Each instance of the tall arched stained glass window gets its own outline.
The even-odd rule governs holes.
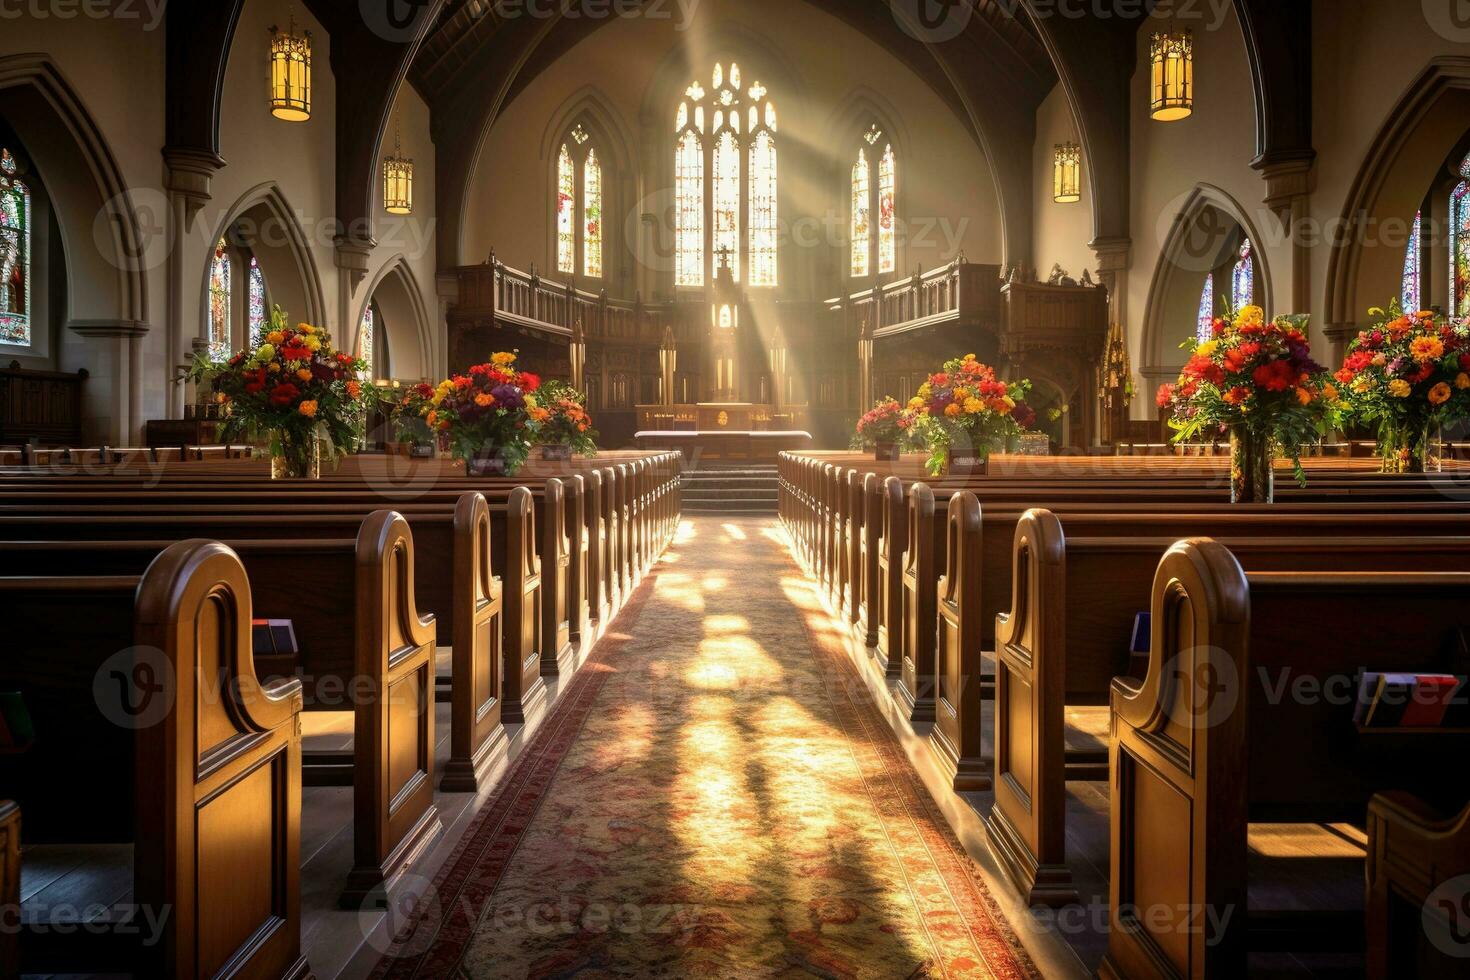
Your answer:
[[[1402,276],[1401,301],[1402,309],[1406,311],[1418,311],[1421,307],[1421,272],[1422,212],[1416,212],[1411,228],[1406,250]]]
[[[1208,341],[1213,335],[1212,329],[1214,314],[1214,279],[1213,274],[1207,274],[1202,291],[1198,308],[1197,331],[1197,339],[1202,343]]]
[[[744,270],[751,287],[775,287],[779,282],[776,112],[765,87],[757,80],[745,88],[739,64],[714,66],[708,91],[698,80],[687,88],[676,112],[675,176],[676,216],[676,285],[701,287],[722,263],[729,265],[733,279],[740,281]]]
[[[878,239],[879,273],[889,273],[895,271],[896,263],[896,163],[891,143],[885,147],[879,167],[878,202]]]
[[[360,321],[358,333],[358,357],[366,364],[364,373],[367,378],[374,378],[375,360],[375,332],[376,324],[373,303],[370,301],[365,308]]]
[[[1238,310],[1253,303],[1254,293],[1254,265],[1252,244],[1248,238],[1242,240],[1237,260],[1232,271],[1232,300],[1234,308]]]
[[[17,160],[8,149],[0,148],[0,343],[26,345],[31,344],[31,190],[20,178]]]
[[[870,274],[871,235],[870,204],[870,169],[866,149],[860,149],[852,171],[851,186],[851,273],[853,277],[864,277]]]
[[[248,266],[248,301],[249,339],[251,348],[258,345],[268,320],[266,287],[264,277],[257,258],[252,255]]]
[[[231,354],[231,307],[232,303],[231,280],[231,258],[229,246],[225,239],[220,239],[216,245],[211,260],[209,286],[209,321],[207,325],[207,347],[209,359],[218,362],[227,360]]]
[[[1450,234],[1450,314],[1458,316],[1470,314],[1470,156],[1466,157],[1459,168],[1462,179],[1451,192],[1449,216]]]
[[[749,98],[747,136],[750,141],[748,168],[748,189],[750,240],[749,245],[750,261],[749,284],[753,287],[775,287],[779,284],[778,253],[778,170],[776,140],[777,120],[775,106],[764,100],[766,89],[757,82],[747,92]]]
[[[594,147],[588,151],[583,168],[583,275],[594,278],[601,278],[603,273],[603,196],[602,169]]]
[[[576,187],[575,169],[568,145],[563,144],[558,157],[557,178],[558,189],[557,202],[557,266],[560,273],[574,274],[576,267],[576,237],[575,233]]]

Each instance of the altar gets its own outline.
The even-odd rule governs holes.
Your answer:
[[[646,450],[680,450],[690,462],[700,459],[775,462],[781,452],[813,449],[813,438],[806,428],[807,406],[783,406],[738,402],[708,402],[710,403],[637,406],[638,430],[635,436],[636,446]]]

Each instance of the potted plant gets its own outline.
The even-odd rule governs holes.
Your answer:
[[[1307,333],[1308,316],[1282,314],[1268,321],[1261,306],[1247,306],[1231,315],[1214,319],[1210,340],[1191,339],[1181,346],[1191,354],[1177,382],[1160,388],[1156,402],[1172,412],[1170,423],[1178,443],[1228,433],[1231,447],[1231,501],[1237,503],[1270,503],[1274,498],[1273,460],[1279,451],[1293,461],[1297,483],[1305,485],[1305,475],[1300,462],[1300,447],[1324,433],[1340,417],[1342,406],[1338,391],[1311,356]]]
[[[1368,311],[1374,322],[1350,343],[1343,365],[1335,374],[1354,417],[1376,426],[1382,471],[1388,473],[1421,473],[1438,468],[1439,459],[1434,447],[1441,424],[1470,418],[1470,333],[1464,323],[1451,322],[1431,311],[1403,312],[1395,299],[1386,311],[1376,307]]]
[[[589,457],[596,455],[598,433],[592,427],[590,418],[585,407],[585,396],[565,382],[551,381],[544,383],[535,396],[535,404],[527,409],[534,441],[540,448],[542,460],[561,461],[569,460],[572,454]]]
[[[1018,439],[1025,427],[1035,422],[1035,413],[1023,401],[1031,386],[1028,380],[1000,381],[992,368],[969,355],[946,362],[941,371],[929,376],[905,410],[906,427],[931,454],[925,466],[931,475],[982,470],[991,452],[1006,448]]]
[[[244,437],[250,430],[264,433],[269,440],[273,478],[314,478],[319,476],[322,446],[333,456],[345,454],[354,443],[366,409],[362,385],[357,379],[365,364],[352,356],[335,350],[326,331],[303,322],[291,327],[280,307],[274,307],[261,341],[254,349],[238,352],[213,375],[212,386],[224,414],[219,435],[226,442]]]
[[[906,433],[909,421],[901,404],[891,397],[884,397],[859,419],[856,425],[856,434],[860,444],[873,450],[875,461],[895,461],[899,459],[901,448],[900,444]]]
[[[454,376],[439,383],[424,404],[424,417],[429,429],[446,437],[451,455],[465,462],[467,473],[472,476],[515,475],[529,456],[532,435],[528,410],[537,406],[536,393],[541,383],[538,375],[515,368],[517,353],[500,352],[493,355],[489,362],[471,367],[466,374]]]

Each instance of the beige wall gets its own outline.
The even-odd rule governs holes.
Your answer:
[[[782,290],[808,296],[827,290],[846,269],[847,188],[855,147],[844,145],[840,162],[831,153],[835,130],[852,115],[855,100],[866,100],[887,115],[898,135],[900,221],[906,221],[910,238],[898,257],[900,274],[944,264],[962,250],[971,262],[1001,262],[1001,238],[995,185],[983,155],[953,112],[914,74],[866,37],[813,6],[788,0],[703,0],[691,21],[620,18],[605,25],[560,58],[506,108],[488,135],[470,184],[462,242],[466,261],[483,261],[493,248],[501,261],[524,269],[534,263],[549,278],[555,268],[552,195],[554,153],[577,105],[592,99],[605,126],[623,138],[639,172],[607,181],[621,197],[608,205],[607,242],[621,254],[607,256],[611,291],[621,296],[667,289],[670,249],[649,244],[639,218],[646,212],[667,213],[676,96],[697,76],[707,89],[714,62],[740,61],[747,82],[759,77],[767,86],[780,114],[781,220],[791,231],[783,246]],[[692,68],[669,66],[685,54]]]
[[[1057,144],[1081,141],[1061,85],[1054,87],[1037,111],[1037,136],[1034,149],[1033,198],[1034,229],[1032,266],[1043,279],[1055,263],[1059,264],[1073,276],[1080,278],[1084,269],[1096,271],[1098,261],[1088,245],[1092,238],[1093,201],[1089,179],[1090,164],[1084,152],[1082,163],[1081,201],[1069,204],[1059,204],[1054,201],[1054,149]]]

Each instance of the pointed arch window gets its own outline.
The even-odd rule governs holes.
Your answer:
[[[373,304],[370,300],[363,311],[358,330],[358,356],[365,364],[364,375],[368,378],[374,378],[375,358],[375,340],[376,318]]]
[[[1404,311],[1416,311],[1421,309],[1421,266],[1422,212],[1416,212],[1410,231],[1402,274],[1401,295],[1401,306]]]
[[[1461,162],[1459,171],[1462,178],[1451,191],[1449,214],[1450,236],[1450,315],[1461,316],[1470,314],[1470,155]]]
[[[602,278],[604,274],[604,154],[599,154],[592,133],[584,123],[577,123],[567,133],[558,151],[555,178],[556,265],[558,272],[567,275],[581,274],[591,278]]]
[[[220,362],[227,360],[231,355],[232,264],[230,246],[222,237],[216,244],[211,260],[209,286],[209,318],[207,326],[207,349],[210,360]]]
[[[779,199],[777,113],[766,88],[758,80],[745,87],[739,65],[732,62],[727,73],[722,63],[714,66],[708,91],[698,80],[688,86],[675,112],[675,211],[676,285],[697,288],[711,279],[721,264],[728,264],[735,282],[744,279],[752,287],[776,287],[779,283]]]
[[[1212,338],[1213,334],[1214,304],[1214,274],[1207,274],[1205,280],[1201,295],[1198,309],[1197,328],[1197,339],[1202,343],[1206,342]]]
[[[31,253],[32,249],[31,216],[32,201],[30,187],[20,178],[17,160],[8,149],[0,147],[0,343],[29,346],[32,342],[31,321]]]
[[[1254,260],[1252,242],[1247,238],[1242,240],[1237,260],[1232,271],[1232,299],[1234,308],[1238,309],[1253,304],[1254,290]]]
[[[850,275],[855,278],[870,276],[875,268],[880,275],[895,272],[898,264],[897,164],[896,153],[884,130],[877,122],[873,122],[858,141],[856,160],[851,171],[850,226]]]
[[[259,344],[268,320],[268,304],[265,280],[257,258],[253,254],[249,261],[247,273],[248,287],[248,307],[249,341],[251,348]]]

